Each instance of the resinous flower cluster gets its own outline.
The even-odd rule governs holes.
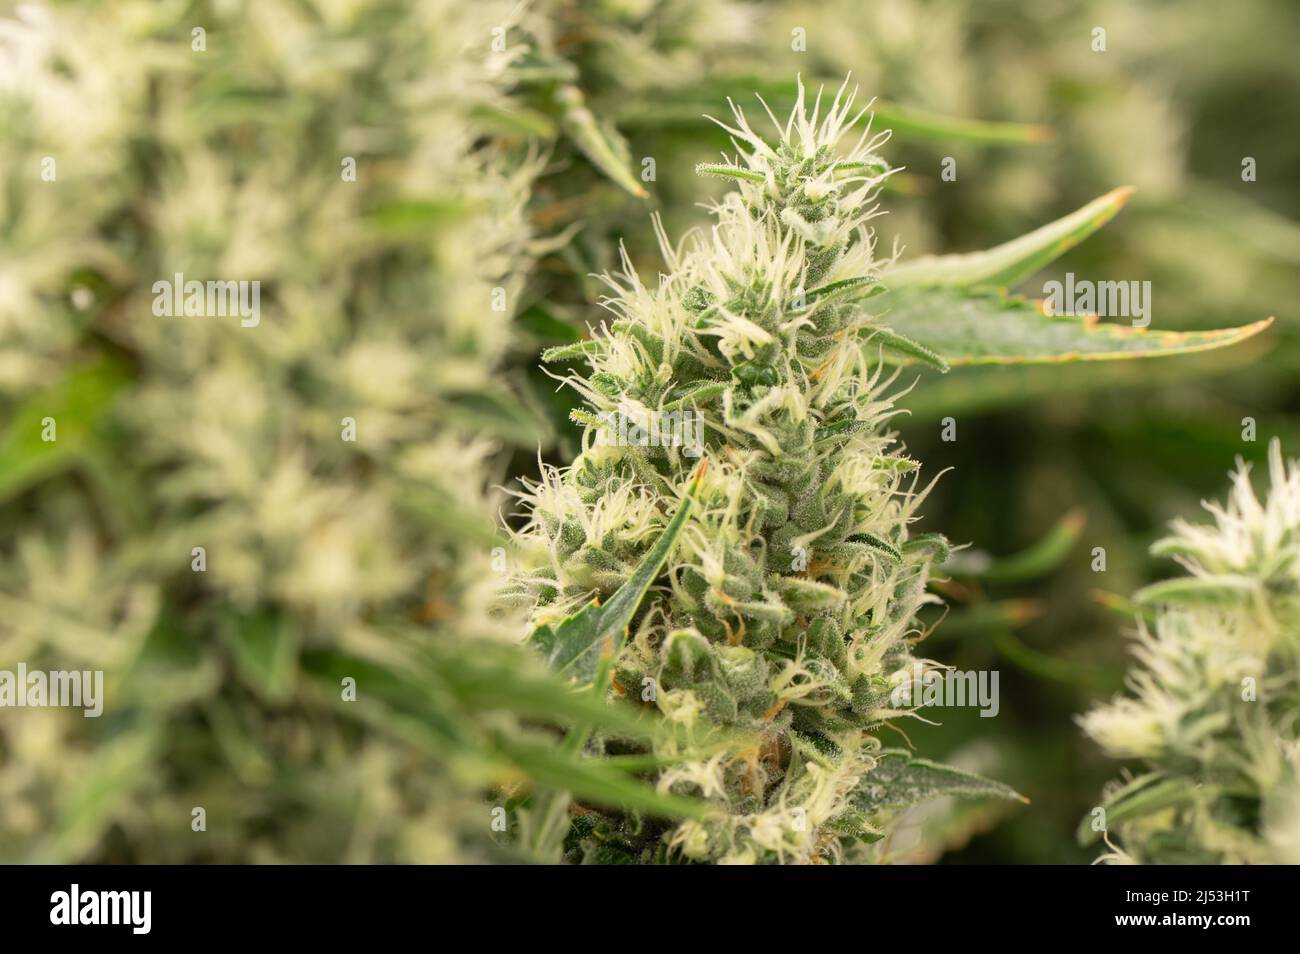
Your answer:
[[[1227,504],[1207,503],[1213,523],[1175,522],[1172,536],[1155,544],[1154,553],[1175,557],[1189,575],[1154,585],[1138,594],[1139,600],[1156,606],[1153,621],[1141,623],[1135,651],[1139,664],[1129,675],[1130,694],[1096,708],[1081,719],[1084,730],[1113,757],[1143,760],[1147,771],[1115,783],[1107,793],[1108,838],[1113,850],[1104,860],[1144,863],[1300,863],[1300,743],[1296,732],[1300,711],[1300,463],[1284,461],[1276,440],[1269,450],[1270,491],[1262,502],[1255,494],[1247,466],[1238,468]]]
[[[609,319],[591,340],[547,354],[548,361],[584,359],[591,370],[562,377],[587,403],[571,415],[587,427],[583,452],[569,468],[549,467],[521,493],[528,521],[516,538],[529,567],[517,580],[520,596],[535,603],[534,624],[554,623],[593,596],[607,597],[627,579],[701,472],[697,504],[661,584],[643,604],[616,659],[612,692],[653,704],[686,734],[722,725],[753,741],[704,758],[676,762],[682,735],[661,744],[660,788],[705,798],[718,809],[710,817],[666,827],[592,812],[577,815],[567,843],[571,857],[595,860],[819,861],[861,857],[882,834],[872,773],[883,753],[876,731],[899,711],[890,707],[891,673],[908,666],[930,570],[948,551],[942,538],[909,531],[926,489],[887,425],[894,412],[882,352],[906,342],[879,324],[868,308],[880,272],[870,225],[881,185],[892,170],[876,153],[888,136],[871,134],[853,93],[842,87],[823,114],[822,98],[808,105],[801,88],[793,112],[771,141],[757,134],[733,105],[736,158],[697,171],[733,179],[738,187],[711,208],[714,224],[674,245],[655,222],[666,271],[648,286],[624,253],[622,273],[607,278]],[[687,408],[704,418],[704,462],[674,446],[622,446],[599,437],[611,414],[642,421]]]

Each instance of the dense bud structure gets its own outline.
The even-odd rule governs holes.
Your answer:
[[[1151,622],[1141,623],[1135,651],[1140,665],[1128,675],[1131,694],[1094,709],[1081,719],[1084,730],[1113,757],[1144,760],[1148,771],[1113,784],[1104,807],[1111,821],[1107,839],[1113,850],[1102,860],[1144,863],[1300,863],[1300,746],[1296,732],[1300,695],[1300,462],[1284,463],[1277,441],[1270,448],[1270,491],[1262,503],[1255,495],[1246,466],[1239,467],[1227,505],[1205,504],[1215,521],[1208,526],[1176,521],[1173,535],[1157,543],[1153,552],[1177,558],[1190,575],[1149,586],[1138,598],[1158,607]]]
[[[653,417],[683,409],[703,417],[705,438],[698,501],[661,585],[647,598],[615,660],[614,692],[652,703],[686,732],[718,725],[745,732],[754,744],[670,765],[657,778],[661,789],[707,798],[719,811],[670,830],[583,814],[567,843],[574,857],[746,861],[808,861],[860,856],[881,833],[867,788],[882,748],[873,732],[892,716],[890,674],[908,666],[931,567],[948,551],[942,538],[908,532],[925,491],[887,424],[893,411],[880,349],[911,344],[877,325],[867,307],[879,274],[869,224],[880,185],[891,170],[874,153],[887,137],[864,130],[842,154],[837,147],[862,114],[851,116],[854,96],[842,89],[819,122],[820,100],[809,112],[802,97],[772,143],[753,132],[738,109],[731,132],[739,160],[698,170],[735,179],[739,187],[711,209],[716,224],[674,246],[655,222],[667,270],[653,288],[643,283],[626,256],[605,305],[614,317],[590,342],[548,353],[548,360],[585,359],[592,370],[563,378],[589,405],[571,415],[587,427],[583,453],[568,469],[545,468],[542,479],[520,492],[529,520],[516,539],[532,567],[518,578],[519,592],[536,601],[535,624],[555,622],[592,596],[607,597],[625,581],[679,505],[701,461],[668,441],[652,447],[601,439],[600,430],[621,417],[648,431]],[[680,737],[657,754],[672,759]]]

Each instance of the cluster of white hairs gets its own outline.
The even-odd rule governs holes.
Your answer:
[[[547,361],[586,360],[591,370],[561,377],[587,402],[571,416],[587,428],[582,452],[569,467],[548,467],[519,493],[527,522],[515,536],[526,568],[516,579],[516,596],[533,607],[534,625],[554,624],[593,596],[608,597],[631,574],[701,472],[697,502],[663,580],[643,604],[616,659],[612,692],[654,705],[682,730],[656,752],[672,763],[657,775],[662,790],[706,798],[717,810],[707,818],[666,827],[626,816],[586,812],[573,821],[569,856],[589,860],[772,862],[860,859],[873,852],[885,818],[867,792],[882,746],[875,734],[886,720],[904,714],[890,705],[890,675],[909,665],[931,568],[948,553],[943,537],[909,530],[927,490],[887,424],[893,413],[883,349],[916,350],[872,316],[869,300],[880,288],[871,228],[879,187],[892,170],[876,153],[888,134],[845,136],[864,118],[845,83],[826,110],[800,93],[790,117],[766,140],[733,105],[735,157],[696,171],[734,180],[737,187],[711,208],[715,223],[674,245],[655,222],[666,270],[655,285],[645,284],[625,254],[605,305],[612,316],[589,341],[548,352]],[[685,409],[704,417],[703,463],[676,446],[619,446],[599,433],[621,414],[644,427],[653,416]],[[750,740],[704,759],[679,760],[681,739],[720,725]]]
[[[1189,575],[1154,585],[1138,594],[1140,602],[1155,605],[1154,621],[1140,623],[1135,652],[1139,664],[1129,675],[1130,694],[1096,708],[1081,719],[1083,729],[1113,757],[1142,760],[1147,770],[1114,783],[1107,791],[1108,839],[1113,849],[1104,860],[1143,863],[1300,863],[1300,524],[1300,463],[1284,462],[1278,441],[1269,446],[1269,492],[1262,502],[1255,494],[1248,466],[1239,466],[1227,504],[1207,503],[1213,523],[1175,522],[1172,535],[1154,545],[1154,553],[1173,556]]]

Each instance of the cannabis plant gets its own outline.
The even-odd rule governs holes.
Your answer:
[[[66,710],[0,710],[0,858],[8,860],[219,861],[414,861],[492,857],[492,806],[478,796],[507,777],[517,790],[543,780],[608,800],[663,809],[667,802],[610,771],[557,761],[543,726],[617,718],[572,695],[508,640],[516,625],[486,611],[497,508],[488,489],[500,445],[545,434],[515,403],[496,369],[511,341],[513,312],[534,248],[526,207],[538,154],[489,120],[511,109],[514,3],[427,2],[162,4],[129,1],[25,5],[0,31],[0,405],[5,417],[0,463],[0,615],[0,668],[104,670],[103,718]],[[168,309],[175,277],[258,283],[261,308],[239,318]]]
[[[888,721],[907,714],[890,675],[909,666],[930,573],[949,553],[943,537],[909,530],[928,489],[889,429],[895,380],[880,357],[886,350],[943,364],[930,350],[892,330],[868,308],[880,287],[880,267],[870,226],[880,185],[892,171],[878,153],[888,135],[872,135],[845,86],[829,105],[805,104],[802,90],[790,118],[767,141],[735,110],[736,159],[698,169],[739,185],[712,209],[715,225],[674,245],[655,222],[667,270],[653,287],[644,283],[625,255],[623,272],[607,277],[609,320],[592,340],[547,353],[548,362],[584,359],[592,370],[561,375],[587,402],[572,417],[587,428],[583,452],[569,468],[549,467],[520,493],[528,518],[516,541],[530,568],[518,576],[519,591],[535,600],[533,644],[574,681],[655,706],[679,732],[659,740],[652,755],[672,763],[657,773],[660,790],[707,799],[711,813],[672,826],[618,813],[577,812],[564,842],[570,858],[585,860],[802,862],[875,858],[891,811],[939,791],[1011,795],[1008,789],[886,748],[882,735]],[[626,627],[587,626],[585,617],[617,599],[667,535],[677,539],[666,573]],[[719,727],[744,740],[701,759],[683,759],[679,745]],[[587,748],[597,758],[626,751],[623,740],[598,734]],[[676,426],[682,416],[703,422],[698,442]]]
[[[1269,491],[1262,501],[1255,495],[1248,466],[1239,465],[1227,504],[1206,503],[1214,522],[1207,525],[1178,520],[1171,535],[1155,544],[1152,552],[1177,559],[1188,575],[1155,584],[1138,593],[1138,602],[1154,609],[1139,622],[1135,651],[1138,663],[1129,676],[1130,693],[1096,708],[1081,719],[1084,730],[1112,757],[1139,760],[1144,768],[1111,784],[1104,802],[1080,828],[1082,841],[1095,841],[1102,833],[1112,849],[1102,860],[1138,863],[1300,863],[1300,599],[1300,461],[1284,462],[1277,440],[1269,446]]]

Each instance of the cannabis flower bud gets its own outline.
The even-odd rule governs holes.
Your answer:
[[[1157,543],[1152,552],[1173,556],[1190,575],[1149,586],[1138,594],[1139,601],[1156,607],[1153,621],[1141,621],[1135,651],[1140,665],[1129,676],[1130,695],[1097,707],[1080,720],[1085,731],[1113,757],[1142,759],[1149,771],[1111,787],[1104,806],[1113,851],[1102,860],[1147,863],[1300,863],[1300,750],[1295,729],[1300,700],[1300,463],[1284,463],[1277,440],[1269,449],[1270,492],[1263,503],[1255,496],[1247,465],[1239,465],[1227,505],[1205,504],[1215,520],[1209,526],[1176,521],[1173,535]],[[1084,840],[1102,825],[1084,823]]]
[[[739,158],[696,170],[735,180],[739,187],[711,208],[716,224],[675,246],[654,222],[667,271],[653,288],[643,283],[626,254],[604,305],[613,316],[592,340],[546,352],[548,362],[585,358],[592,370],[561,378],[588,402],[571,417],[586,427],[582,453],[568,468],[543,467],[542,477],[519,492],[528,517],[515,539],[530,566],[517,580],[517,594],[534,602],[534,625],[546,631],[593,597],[607,599],[628,579],[686,498],[695,502],[659,587],[652,590],[615,649],[610,692],[654,704],[681,733],[658,747],[662,791],[705,798],[717,810],[668,829],[648,821],[581,812],[565,842],[570,858],[592,860],[816,861],[862,857],[881,836],[882,811],[931,792],[926,774],[950,771],[883,748],[872,732],[903,710],[891,704],[892,674],[907,667],[931,568],[949,549],[942,537],[908,532],[926,490],[887,425],[893,413],[881,349],[898,350],[939,364],[937,357],[881,325],[865,305],[881,287],[870,222],[889,166],[875,154],[889,134],[870,135],[870,122],[847,150],[841,144],[866,111],[853,112],[854,94],[842,87],[820,121],[821,96],[808,112],[801,85],[793,113],[770,142],[753,131],[738,108],[730,132]],[[681,743],[712,727],[734,731],[750,741],[696,759]],[[618,740],[596,738],[594,755],[617,753]],[[909,788],[905,799],[884,783],[887,777]]]

